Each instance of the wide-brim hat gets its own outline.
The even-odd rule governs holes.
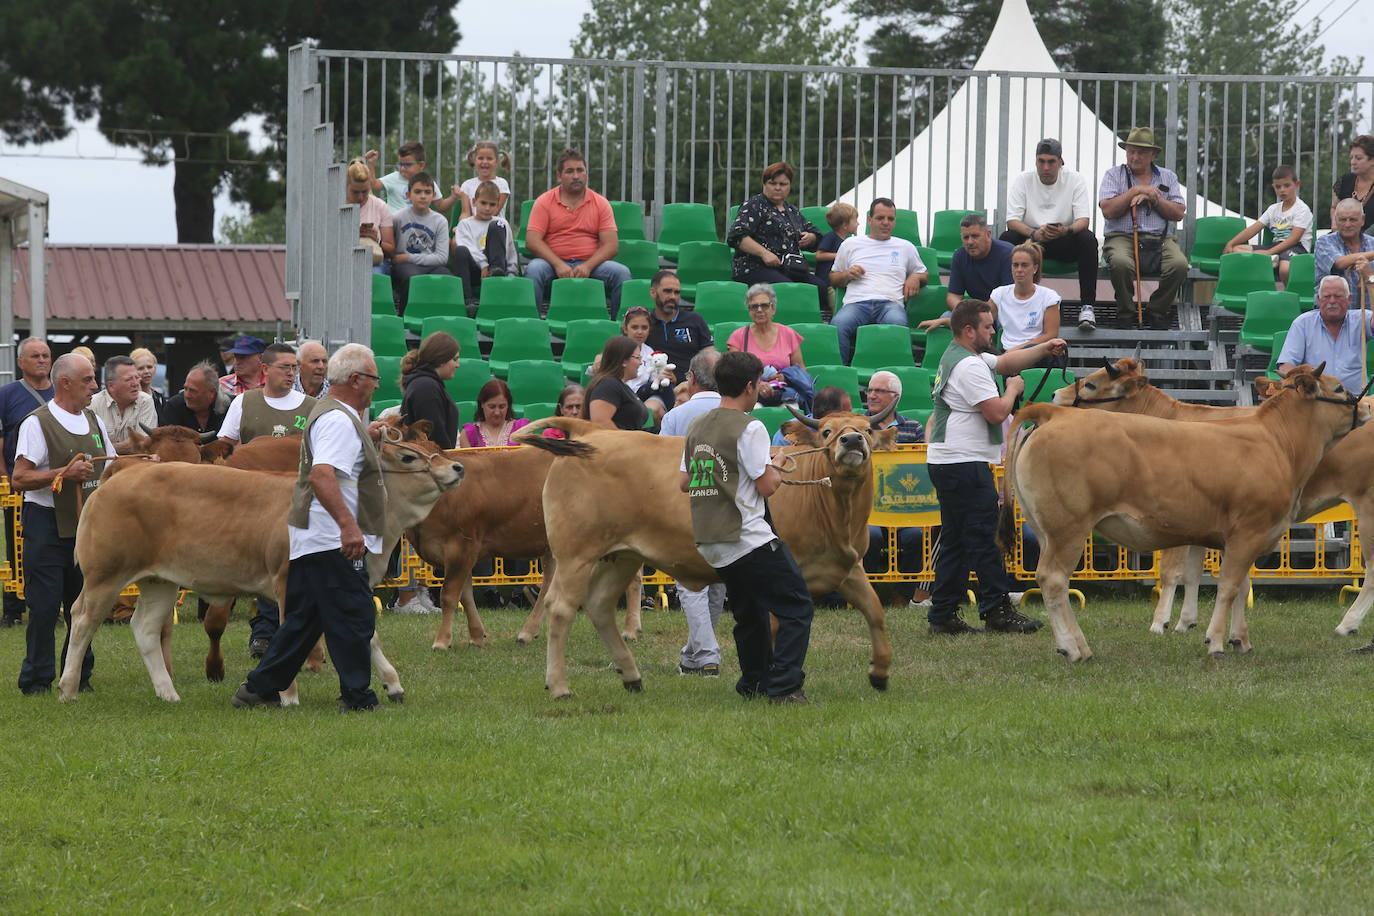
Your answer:
[[[1129,147],[1135,147],[1151,149],[1162,153],[1162,147],[1155,142],[1153,129],[1144,127],[1133,127],[1129,132],[1127,138],[1118,144],[1120,148],[1125,149]]]

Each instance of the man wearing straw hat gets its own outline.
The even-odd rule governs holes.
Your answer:
[[[1172,223],[1184,218],[1186,210],[1176,174],[1154,163],[1162,148],[1155,142],[1153,129],[1134,126],[1120,146],[1126,153],[1126,163],[1107,170],[1100,185],[1099,206],[1106,221],[1104,252],[1115,294],[1118,327],[1130,327],[1142,317],[1151,329],[1168,329],[1173,302],[1187,275],[1188,261],[1171,236]],[[1140,275],[1152,275],[1153,262],[1158,264],[1159,283],[1143,311],[1137,290]]]

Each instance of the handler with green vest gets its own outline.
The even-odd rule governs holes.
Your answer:
[[[1030,634],[1044,624],[1016,612],[1008,596],[1011,583],[995,540],[998,514],[998,492],[989,464],[1002,461],[1003,426],[1025,384],[1017,374],[1048,356],[1066,353],[1066,341],[1057,338],[997,356],[992,353],[995,331],[992,305],[982,300],[967,299],[953,309],[950,325],[954,337],[939,364],[933,386],[934,409],[927,430],[929,475],[940,503],[941,529],[935,552],[935,579],[928,618],[930,634],[956,635],[980,631],[961,620],[957,609],[967,592],[970,568],[977,573],[979,614],[989,630]],[[994,373],[1009,375],[1004,394],[999,395]]]
[[[237,396],[229,407],[220,428],[219,438],[235,445],[247,443],[258,437],[281,437],[299,435],[304,429],[317,400],[293,388],[299,369],[299,361],[295,350],[288,344],[272,343],[262,353],[264,387],[249,390]],[[250,622],[249,654],[254,658],[261,658],[278,627],[280,612],[275,602],[258,597],[255,601],[255,613]]]
[[[726,353],[716,364],[715,375],[721,406],[693,420],[688,428],[681,467],[681,489],[689,494],[694,533],[698,550],[724,582],[735,623],[734,634],[741,671],[735,690],[748,699],[767,694],[774,704],[806,704],[804,665],[814,607],[798,565],[785,544],[775,534],[766,513],[765,499],[776,491],[782,480],[778,468],[770,463],[769,437],[763,423],[747,413],[756,403],[763,366],[756,355],[741,351]],[[771,632],[770,613],[779,620],[776,640]]]
[[[380,434],[380,427],[365,427],[363,419],[379,383],[373,351],[359,344],[346,344],[328,361],[329,395],[317,402],[308,419],[301,448],[300,468],[288,517],[290,548],[284,622],[272,638],[265,655],[233,697],[235,707],[279,706],[279,692],[291,684],[322,632],[340,681],[339,711],[377,709],[378,700],[370,685],[370,641],[375,631],[375,609],[366,566],[366,555],[381,553],[386,494],[375,440]]]
[[[30,413],[20,426],[11,486],[24,494],[22,512],[24,535],[23,552],[26,597],[29,608],[25,655],[17,684],[25,696],[47,693],[55,676],[55,627],[60,607],[70,635],[71,607],[82,589],[83,579],[74,557],[76,529],[83,499],[98,486],[100,473],[93,461],[75,458],[116,455],[104,423],[88,408],[97,387],[93,363],[79,354],[62,355],[53,365],[54,394],[51,401]],[[89,647],[81,667],[80,690],[89,690],[94,659]],[[62,662],[65,667],[68,642],[64,640]],[[53,484],[60,474],[62,479],[56,491]]]

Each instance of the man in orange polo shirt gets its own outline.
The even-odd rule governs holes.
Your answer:
[[[632,278],[628,268],[612,259],[618,251],[618,232],[611,207],[604,197],[587,187],[587,167],[584,157],[574,150],[566,149],[558,157],[555,169],[559,184],[536,199],[532,208],[526,236],[526,245],[535,258],[527,264],[525,274],[533,283],[538,304],[547,303],[550,286],[555,278],[597,278],[604,283],[610,303],[610,315],[618,314],[621,284]]]

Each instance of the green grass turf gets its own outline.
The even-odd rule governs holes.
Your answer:
[[[889,615],[896,655],[890,691],[880,695],[866,684],[867,636],[855,612],[819,611],[808,666],[812,708],[775,708],[735,697],[727,617],[725,676],[713,682],[674,674],[684,627],[679,613],[650,613],[635,648],[647,691],[626,694],[585,617],[573,631],[571,700],[552,702],[541,688],[545,645],[515,646],[521,611],[485,611],[491,646],[431,652],[432,617],[384,617],[380,627],[409,699],[385,715],[337,715],[333,671],[301,678],[301,709],[235,711],[228,698],[248,667],[244,614],[226,634],[229,680],[209,685],[200,673],[205,640],[194,622],[179,625],[174,642],[180,705],[155,699],[126,627],[100,629],[94,694],[71,706],[19,695],[12,682],[23,652],[21,631],[0,630],[0,739],[6,755],[0,769],[0,910],[8,912],[174,911],[257,912],[603,912],[744,913],[941,911],[1365,911],[1374,838],[1369,826],[1374,658],[1346,654],[1357,643],[1330,635],[1340,615],[1332,592],[1319,598],[1262,591],[1252,616],[1253,656],[1206,660],[1199,634],[1149,635],[1147,598],[1093,600],[1081,619],[1096,660],[1073,667],[1052,653],[1050,635],[928,638],[921,615],[904,607]]]

